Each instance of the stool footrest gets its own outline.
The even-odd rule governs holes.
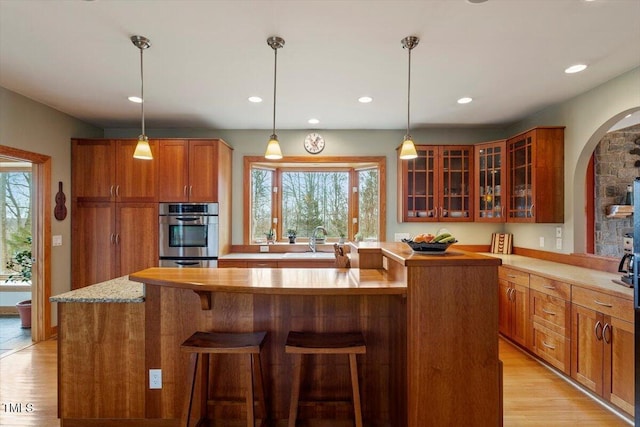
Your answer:
[[[211,399],[207,400],[207,405],[214,406],[226,406],[243,405],[243,406],[247,404],[246,398],[227,398],[223,399]],[[254,407],[256,404],[260,404],[260,401],[258,399],[254,399]]]
[[[352,406],[353,403],[352,400],[299,400],[298,403],[299,406]]]

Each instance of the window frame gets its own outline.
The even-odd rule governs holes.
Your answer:
[[[251,236],[251,198],[252,190],[251,185],[252,181],[251,172],[255,164],[275,170],[273,187],[278,184],[278,195],[272,198],[272,212],[277,219],[276,230],[277,242],[286,242],[286,230],[282,230],[281,215],[282,217],[280,187],[282,170],[293,171],[307,171],[311,170],[326,171],[342,171],[349,170],[349,181],[359,188],[358,171],[368,168],[376,168],[378,172],[378,239],[384,242],[386,234],[386,156],[325,156],[321,157],[295,156],[288,156],[278,160],[272,160],[266,159],[262,156],[244,156],[243,161],[243,180],[244,184],[243,199],[243,245],[259,244],[252,241]],[[357,232],[359,224],[353,225],[352,218],[357,218],[357,199],[351,190],[349,191],[348,202],[348,216],[350,223],[347,239],[352,240]],[[303,242],[307,240],[303,238],[298,239]]]

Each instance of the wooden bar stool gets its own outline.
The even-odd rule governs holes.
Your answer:
[[[290,331],[286,339],[285,352],[294,354],[294,372],[289,414],[288,427],[295,427],[297,416],[298,407],[300,403],[308,403],[312,401],[299,401],[300,396],[302,355],[317,354],[345,354],[349,355],[349,361],[352,390],[352,401],[346,401],[353,404],[356,427],[362,427],[362,419],[358,377],[356,355],[366,353],[366,347],[363,335],[359,332],[351,333],[319,333]]]
[[[185,404],[182,416],[181,426],[189,427],[191,420],[191,414],[194,402],[194,395],[196,384],[199,355],[202,355],[200,382],[201,395],[200,399],[201,417],[196,424],[199,425],[207,419],[207,405],[225,405],[246,404],[247,418],[247,427],[255,427],[254,400],[254,376],[257,383],[258,405],[262,414],[262,425],[266,425],[267,417],[264,387],[260,357],[260,352],[266,336],[266,332],[240,333],[196,332],[181,344],[181,351],[192,352],[189,377],[189,387],[190,395]],[[209,354],[242,354],[247,355],[245,368],[245,400],[217,400],[209,399]]]

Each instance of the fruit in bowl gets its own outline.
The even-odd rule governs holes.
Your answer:
[[[435,236],[428,234],[418,234],[412,239],[403,239],[403,242],[407,243],[414,251],[427,252],[444,252],[452,244],[457,242],[456,238],[446,231]]]

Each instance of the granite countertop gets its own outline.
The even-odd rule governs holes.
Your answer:
[[[485,255],[501,258],[503,266],[515,268],[527,272],[540,275],[574,285],[587,288],[598,291],[607,292],[626,299],[633,299],[633,289],[614,283],[613,280],[619,280],[621,275],[582,267],[575,266],[518,255],[504,255],[500,254],[486,253]]]
[[[50,302],[67,302],[90,303],[140,303],[144,302],[144,284],[129,280],[129,275],[117,278],[61,294],[50,297]]]

